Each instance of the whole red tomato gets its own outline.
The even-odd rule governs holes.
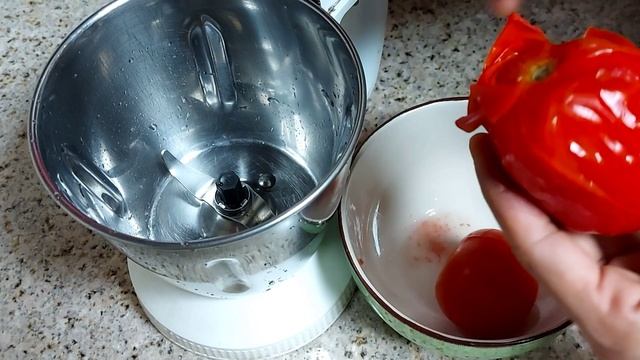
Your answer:
[[[478,339],[502,339],[518,336],[526,325],[529,315],[537,297],[538,285],[534,278],[525,270],[513,255],[500,230],[486,229],[473,232],[466,237],[448,259],[437,280],[436,287],[436,298],[443,312],[466,336]]]
[[[551,43],[540,29],[532,26],[515,13],[509,19],[490,52],[478,81],[472,85],[467,115],[456,122],[459,127],[469,132],[484,125],[501,159],[504,169],[542,209],[568,230],[613,235],[640,231],[640,49],[620,35],[591,27],[579,38],[560,44]]]

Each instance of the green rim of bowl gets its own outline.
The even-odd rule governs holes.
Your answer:
[[[468,359],[493,359],[516,356],[526,353],[539,348],[549,346],[559,334],[564,331],[564,326],[558,329],[541,337],[536,338],[526,342],[498,347],[481,347],[457,344],[437,339],[421,332],[405,324],[398,318],[381,306],[371,294],[352,268],[352,273],[358,288],[364,295],[366,301],[383,321],[403,337],[418,345],[430,350],[434,350],[444,355]]]

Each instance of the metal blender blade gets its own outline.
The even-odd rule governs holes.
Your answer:
[[[275,215],[266,201],[247,184],[242,182],[242,187],[248,191],[246,206],[244,206],[240,209],[229,209],[220,201],[219,190],[215,179],[192,168],[184,164],[173,155],[172,153],[165,149],[160,152],[164,163],[170,174],[190,193],[197,199],[205,203],[214,208],[216,212],[225,218],[249,228],[268,220]]]

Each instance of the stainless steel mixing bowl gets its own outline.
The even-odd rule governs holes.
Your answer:
[[[225,296],[263,288],[284,278],[309,256],[324,232],[323,226],[336,210],[363,120],[365,104],[364,78],[358,56],[346,34],[330,16],[310,0],[120,0],[105,6],[75,29],[56,51],[40,79],[33,106],[29,133],[31,154],[40,177],[57,202],[80,222],[102,235],[139,265],[181,283],[208,284],[207,291],[190,289],[213,296]]]

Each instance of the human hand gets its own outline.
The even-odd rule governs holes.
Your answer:
[[[478,134],[471,138],[470,149],[474,160],[477,176],[484,196],[520,262],[536,277],[540,284],[548,289],[565,309],[574,322],[580,327],[596,354],[603,359],[640,359],[640,241],[636,236],[603,239],[587,235],[566,232],[556,226],[548,216],[524,197],[518,194],[515,187],[502,170],[487,134]]]
[[[515,11],[517,11],[521,4],[523,0],[489,0],[488,2],[491,10],[495,15],[503,17],[509,15]]]

